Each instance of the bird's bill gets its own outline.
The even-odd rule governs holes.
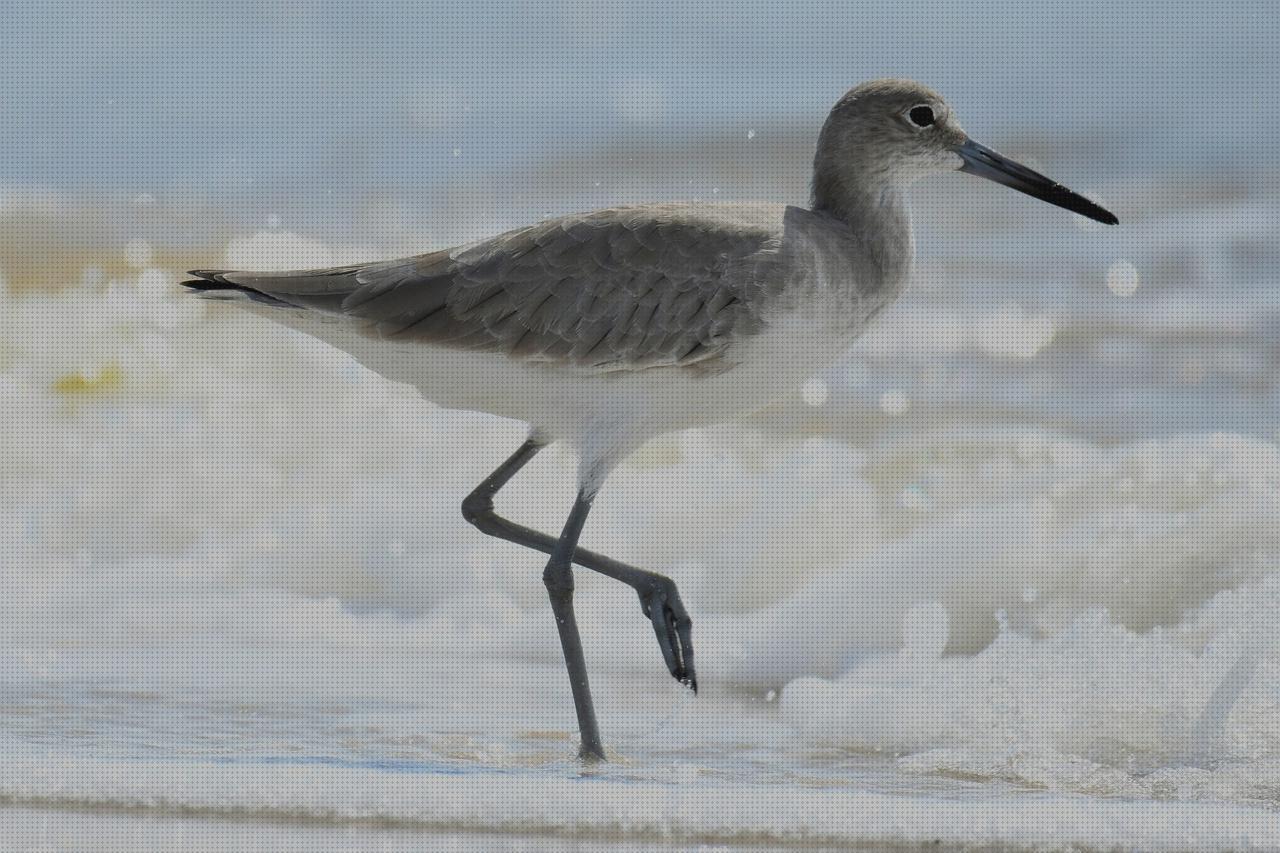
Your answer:
[[[1068,189],[1055,181],[972,140],[968,139],[954,150],[963,161],[960,171],[974,174],[1105,224],[1112,225],[1118,224],[1118,220],[1113,214],[1086,198]]]

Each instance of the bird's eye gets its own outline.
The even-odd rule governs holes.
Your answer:
[[[909,121],[915,126],[921,128],[927,127],[933,125],[935,121],[935,115],[933,109],[927,105],[919,105],[910,109],[907,114]]]

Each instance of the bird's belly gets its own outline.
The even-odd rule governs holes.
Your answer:
[[[760,334],[737,344],[726,353],[725,359],[734,366],[721,374],[709,377],[703,388],[696,390],[708,401],[707,407],[719,410],[729,417],[755,412],[792,392],[809,378],[831,366],[847,352],[860,331],[860,327],[824,328],[804,317],[796,316],[776,321]]]
[[[719,359],[687,367],[667,367],[592,377],[582,381],[590,387],[600,386],[599,396],[584,405],[595,409],[597,419],[628,423],[629,428],[641,433],[640,440],[666,432],[728,420],[760,410],[798,388],[808,378],[830,366],[846,352],[857,334],[857,329],[831,330],[817,328],[803,317],[793,317],[773,323],[757,335],[735,342]]]
[[[332,318],[272,310],[263,314],[348,352],[365,366],[388,379],[416,387],[424,397],[444,407],[485,412],[529,423],[545,434],[583,448],[604,440],[615,454],[626,453],[654,435],[734,418],[757,410],[778,399],[839,358],[847,349],[857,332],[816,329],[812,318],[785,317],[770,323],[762,332],[732,344],[719,361],[688,367],[662,367],[595,374],[565,366],[512,359],[500,353],[452,349],[411,342],[399,343],[367,336],[353,324]]]

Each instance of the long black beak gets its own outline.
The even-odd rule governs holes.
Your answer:
[[[1118,219],[1111,213],[1098,205],[1045,176],[1030,169],[968,138],[964,143],[955,149],[964,162],[960,171],[974,174],[1108,225],[1118,224]]]

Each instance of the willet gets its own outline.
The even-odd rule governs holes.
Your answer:
[[[979,175],[1100,222],[1116,224],[1114,215],[1044,176],[968,139],[942,97],[919,83],[884,79],[851,89],[832,109],[818,137],[810,205],[675,203],[618,207],[549,220],[475,243],[407,258],[327,269],[285,272],[194,271],[186,285],[211,298],[237,298],[270,317],[344,349],[375,372],[413,386],[442,406],[494,413],[531,424],[528,439],[462,502],[463,517],[485,533],[550,555],[543,574],[567,665],[585,760],[604,757],[572,602],[574,562],[635,588],[671,675],[696,691],[690,619],[672,580],[576,546],[597,492],[616,463],[653,436],[755,411],[839,358],[879,310],[896,298],[908,277],[914,245],[903,193],[912,182],[931,173],[957,169]],[[536,531],[495,514],[493,496],[553,439],[571,444],[579,457],[578,494],[559,537]]]

